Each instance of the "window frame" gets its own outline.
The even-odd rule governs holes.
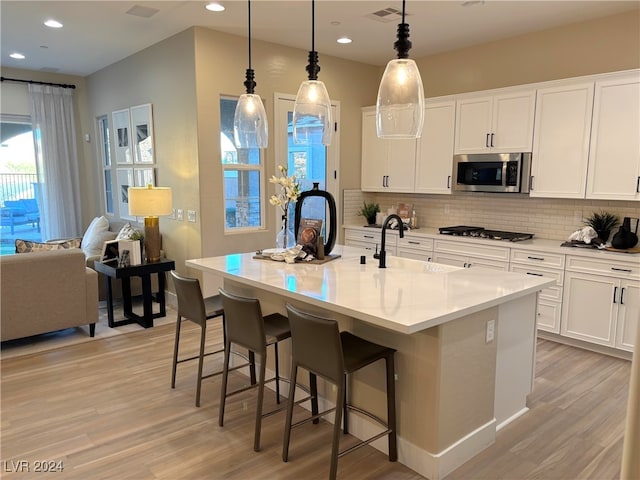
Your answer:
[[[115,216],[113,180],[112,168],[113,164],[111,154],[109,116],[106,114],[96,118],[97,136],[99,140],[98,145],[98,156],[100,164],[101,174],[101,179],[102,201],[104,211],[107,216]],[[108,208],[109,204],[106,182],[107,174],[111,180],[111,212]],[[106,130],[106,138],[105,135],[105,128]]]

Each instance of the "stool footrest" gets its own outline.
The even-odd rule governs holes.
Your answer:
[[[213,377],[219,375],[220,375],[224,372],[221,370],[205,375],[202,376],[202,379],[205,379]],[[229,368],[229,371],[237,370],[251,365],[248,363],[244,364],[240,365]]]
[[[348,448],[343,451],[338,453],[338,458],[339,458],[360,448],[364,446],[369,444],[378,439],[386,436],[393,431],[389,430],[391,429],[387,429],[387,430],[368,439],[360,442]]]

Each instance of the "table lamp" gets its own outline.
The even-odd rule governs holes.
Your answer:
[[[172,213],[172,190],[168,187],[155,187],[149,185],[146,187],[129,187],[128,191],[129,209],[129,214],[133,216],[144,216],[145,248],[147,262],[156,262],[161,259],[160,250],[159,215],[168,215]]]

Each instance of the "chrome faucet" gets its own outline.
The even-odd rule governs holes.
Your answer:
[[[383,223],[381,231],[381,246],[380,251],[378,255],[379,261],[379,268],[386,268],[386,253],[385,248],[386,230],[391,219],[396,219],[399,225],[399,234],[400,238],[404,238],[404,226],[401,218],[396,214],[392,214],[387,217]]]

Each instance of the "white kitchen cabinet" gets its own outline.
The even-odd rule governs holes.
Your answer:
[[[425,237],[409,234],[405,234],[403,238],[397,237],[397,255],[401,257],[430,262],[433,256],[433,240]]]
[[[633,351],[640,313],[640,264],[631,262],[612,262],[582,257],[567,256],[567,269],[565,273],[564,302],[562,316],[561,335],[628,351]]]
[[[634,72],[595,82],[595,90],[586,197],[588,198],[614,200],[640,200],[640,72]]]
[[[425,115],[424,126],[421,138],[417,141],[415,193],[451,194],[451,184],[455,122],[455,100],[439,101],[427,101],[425,107]]]
[[[509,92],[488,96],[481,96],[461,99],[457,101],[456,113],[455,148],[455,154],[478,153],[494,153],[527,152],[531,151],[532,143],[536,94],[535,90]]]
[[[538,329],[558,334],[560,333],[565,256],[559,254],[528,250],[512,249],[511,256],[510,271],[531,275],[556,279],[556,284],[541,291],[538,297],[537,323]]]
[[[381,229],[369,227],[364,227],[362,228],[345,228],[345,245],[358,247],[373,252],[379,251],[381,244]],[[385,249],[388,255],[397,255],[396,242],[397,234],[390,231],[385,231]]]
[[[381,139],[377,137],[375,108],[368,107],[362,111],[362,150],[361,173],[361,189],[365,191],[386,192],[413,192],[415,180],[416,146],[416,139]]]
[[[584,198],[585,194],[594,89],[593,81],[538,89],[537,93],[531,176],[530,197]]]
[[[444,240],[435,240],[434,245],[433,262],[440,263],[466,268],[479,267],[505,271],[509,271],[509,263],[510,249],[505,247],[482,245],[475,245],[468,243]]]

